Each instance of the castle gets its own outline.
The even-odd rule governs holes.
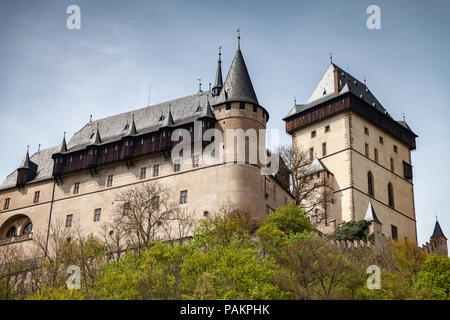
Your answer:
[[[218,210],[223,204],[232,204],[255,215],[264,216],[276,208],[294,201],[290,188],[290,181],[284,163],[280,160],[280,170],[271,174],[261,174],[262,163],[248,161],[238,162],[234,153],[232,163],[206,163],[200,153],[193,153],[189,161],[175,162],[170,153],[176,143],[171,138],[175,129],[185,129],[194,140],[196,135],[202,137],[208,129],[217,129],[226,136],[229,130],[265,130],[269,115],[267,109],[259,104],[239,45],[226,77],[223,83],[220,51],[214,86],[205,92],[200,89],[192,95],[101,119],[89,121],[66,142],[65,135],[60,145],[41,150],[30,156],[28,151],[19,167],[4,180],[0,187],[0,245],[28,245],[35,232],[48,232],[50,225],[59,222],[69,229],[76,220],[81,228],[95,234],[101,232],[101,222],[111,220],[116,194],[125,188],[156,180],[170,189],[180,206],[194,213],[198,219]],[[293,148],[309,153],[309,164],[305,172],[312,181],[325,181],[327,201],[310,213],[309,218],[320,231],[330,233],[340,224],[346,221],[366,219],[371,221],[375,231],[393,239],[408,238],[417,241],[411,157],[411,150],[415,150],[415,134],[405,121],[395,121],[365,85],[331,62],[306,104],[295,104],[285,118],[287,133],[291,135]],[[438,223],[427,251],[446,254],[447,246],[445,237]],[[226,151],[228,140],[224,139],[222,147]],[[244,154],[249,154],[247,141]]]

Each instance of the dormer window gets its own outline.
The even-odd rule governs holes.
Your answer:
[[[159,121],[163,121],[165,119],[164,115],[161,115],[159,119]]]

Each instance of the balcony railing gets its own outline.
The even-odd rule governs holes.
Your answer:
[[[8,245],[9,244],[16,243],[32,239],[32,232],[28,233],[27,233],[17,236],[8,237],[4,239],[0,239],[0,246]]]

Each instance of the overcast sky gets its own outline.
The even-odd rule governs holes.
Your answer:
[[[306,101],[329,63],[329,53],[333,52],[333,61],[360,79],[366,77],[368,86],[395,119],[399,120],[405,112],[407,122],[418,135],[417,148],[413,153],[415,203],[419,242],[423,243],[432,234],[436,213],[446,236],[450,235],[449,174],[450,68],[449,61],[450,1],[285,1],[161,1],[63,0],[43,1],[1,0],[0,8],[0,181],[18,167],[25,153],[28,143],[33,154],[40,143],[44,149],[59,144],[65,130],[71,136],[89,121],[90,113],[96,119],[135,109],[147,104],[149,82],[152,86],[151,105],[195,93],[198,88],[197,79],[201,78],[205,88],[214,81],[218,45],[223,47],[223,71],[225,76],[236,49],[236,28],[241,27],[241,46],[259,102],[270,112],[269,127],[284,129],[283,118],[293,105],[293,96],[299,104]],[[381,30],[369,30],[366,26],[366,9],[371,3],[381,7]],[[66,28],[67,8],[71,3],[81,7],[81,30],[70,30]],[[282,144],[289,143],[290,139],[282,130]]]

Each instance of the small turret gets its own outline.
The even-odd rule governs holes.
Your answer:
[[[221,64],[221,47],[219,47],[219,56],[216,74],[216,78],[214,86],[212,90],[212,95],[215,96],[219,96],[220,93],[223,87],[222,73]]]
[[[137,131],[134,118],[134,114],[133,113],[132,118],[131,125],[129,125],[126,132],[126,136],[133,136],[137,134]]]
[[[97,123],[96,131],[94,137],[93,136],[94,142],[92,143],[96,144],[100,144],[101,142],[101,138],[99,130],[99,123]]]
[[[34,179],[37,173],[37,165],[33,162],[30,160],[29,151],[29,147],[28,145],[26,154],[21,164],[17,170],[18,174],[17,175],[17,179],[16,184],[18,187],[22,187],[28,182]]]
[[[67,132],[64,132],[64,136],[61,144],[58,151],[59,153],[63,153],[67,152],[67,146],[65,137],[66,133]]]

